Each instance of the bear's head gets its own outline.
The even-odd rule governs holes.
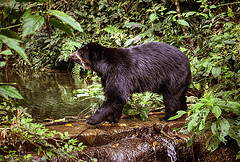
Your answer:
[[[76,51],[71,54],[70,55],[70,56],[73,61],[83,65],[84,67],[88,69],[92,69],[91,66],[92,66],[92,62],[95,60],[99,59],[100,54],[101,52],[102,46],[96,43],[88,43],[88,44],[80,48]]]

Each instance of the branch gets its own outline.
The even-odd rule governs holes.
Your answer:
[[[181,12],[180,9],[179,0],[174,0],[174,1],[176,8],[177,15],[179,20],[182,20]],[[181,24],[181,28],[184,34],[187,35],[188,35],[188,34],[183,26]]]

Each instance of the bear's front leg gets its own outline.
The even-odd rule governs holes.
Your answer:
[[[98,108],[95,113],[86,120],[86,123],[93,125],[100,123],[103,121],[106,121],[109,113],[109,111],[108,113],[109,109],[105,103],[104,102],[101,106],[101,107]]]
[[[109,117],[111,120],[111,122],[118,122],[121,116],[123,107],[127,103],[118,98],[119,99],[108,99],[99,107],[95,113],[86,120],[86,123],[93,125],[100,123],[104,121],[109,121]],[[118,114],[117,116],[113,114],[117,114],[115,113],[118,112]]]

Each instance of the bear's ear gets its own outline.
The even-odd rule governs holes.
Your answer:
[[[102,51],[102,46],[100,44],[96,43],[90,43],[86,45],[86,49],[89,51],[90,57],[91,55],[93,59],[98,59]]]

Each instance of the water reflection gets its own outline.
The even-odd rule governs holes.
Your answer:
[[[27,107],[28,113],[30,113],[34,119],[38,121],[42,121],[47,118],[52,119],[57,119],[62,118],[66,116],[76,116],[84,109],[89,106],[89,103],[84,102],[80,102],[73,99],[73,95],[72,91],[73,89],[86,88],[87,84],[83,79],[77,78],[73,79],[71,73],[55,73],[39,72],[29,73],[23,72],[19,73],[13,72],[0,72],[0,82],[9,83],[18,83],[15,87],[19,90],[22,95],[27,101],[20,101],[23,107]]]

